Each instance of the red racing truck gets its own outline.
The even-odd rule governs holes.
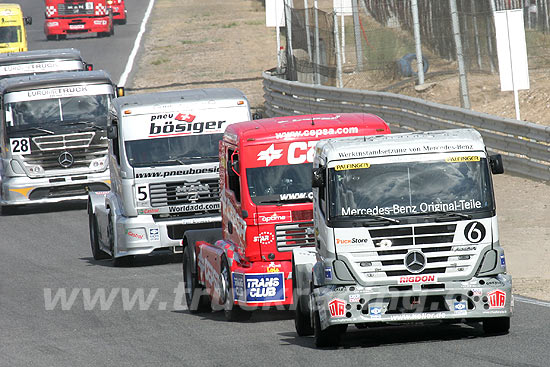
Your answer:
[[[107,0],[45,0],[45,18],[44,31],[48,40],[58,40],[66,38],[68,34],[97,33],[97,37],[107,37],[114,34],[114,27],[112,10],[107,4]]]
[[[390,133],[388,125],[376,115],[356,113],[337,114],[309,115],[270,118],[233,124],[227,127],[219,148],[220,170],[220,193],[222,217],[222,228],[186,231],[182,243],[184,247],[183,264],[183,275],[188,309],[193,313],[224,309],[226,319],[231,321],[248,319],[253,309],[279,306],[284,307],[293,304],[292,253],[293,248],[314,246],[312,187],[312,163],[315,144],[321,139],[337,137],[373,135]]]
[[[108,8],[112,10],[113,18],[114,22],[118,24],[122,24],[122,25],[127,23],[127,11],[125,5],[125,1],[123,0],[107,0],[107,4]]]

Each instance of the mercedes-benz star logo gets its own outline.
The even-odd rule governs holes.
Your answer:
[[[58,158],[58,161],[61,167],[66,168],[70,168],[74,163],[74,158],[71,153],[65,151],[60,154]]]
[[[405,265],[408,270],[412,273],[419,273],[423,271],[426,265],[426,257],[422,252],[415,250],[412,251],[408,252],[405,258]]]

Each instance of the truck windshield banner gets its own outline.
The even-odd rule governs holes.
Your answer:
[[[313,161],[314,148],[317,142],[318,141],[297,141],[299,142],[283,143],[279,143],[267,145],[251,146],[247,148],[247,152],[242,156],[250,157],[246,167],[262,167],[308,163]]]
[[[232,273],[235,300],[246,302],[248,303],[284,301],[285,299],[284,282],[284,273],[281,272],[277,273],[264,273],[252,274]]]
[[[100,84],[98,85],[80,85],[57,87],[53,88],[35,89],[24,91],[7,93],[5,96],[5,103],[12,103],[25,101],[42,100],[60,98],[80,96],[99,95],[108,95],[113,94],[113,87],[108,84]]]
[[[31,63],[22,64],[4,65],[0,65],[0,76],[10,75],[14,75],[38,73],[50,72],[65,71],[75,71],[83,69],[83,65],[81,61],[75,60],[67,60],[65,61],[51,61]]]
[[[223,133],[228,125],[237,122],[249,120],[248,111],[247,107],[241,107],[217,109],[193,110],[180,106],[182,107],[171,112],[154,113],[131,116],[123,116],[124,124],[131,124],[133,127],[124,132],[126,141],[134,140],[191,135],[208,134],[218,134]]]

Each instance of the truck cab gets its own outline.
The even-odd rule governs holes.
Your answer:
[[[21,52],[13,52],[4,54],[0,54],[0,79],[29,75],[34,75],[46,73],[68,71],[92,71],[93,65],[87,63],[83,60],[79,50],[71,48],[65,49],[39,50]]]
[[[127,11],[125,3],[125,0],[107,0],[107,5],[111,10],[113,17],[113,19],[115,23],[123,25],[127,23]]]
[[[335,345],[349,324],[365,327],[383,324],[422,322],[482,323],[486,333],[504,333],[508,331],[512,309],[511,276],[507,274],[504,252],[500,242],[491,174],[503,173],[501,156],[489,154],[479,133],[471,128],[370,137],[330,139],[317,144],[313,167],[313,187],[315,242],[314,251],[294,250],[293,271],[297,280],[296,330],[299,335],[314,334],[316,346],[323,347]]]
[[[218,143],[223,133],[231,124],[251,119],[249,104],[243,93],[234,88],[210,88],[134,95],[118,98],[112,105],[109,122],[109,139],[111,190],[107,192],[90,192],[88,202],[92,253],[95,259],[111,258],[116,266],[129,262],[136,255],[145,255],[161,251],[182,253],[181,240],[187,230],[219,227],[221,220],[220,211]]]
[[[387,124],[377,116],[365,114],[333,114],[277,117],[240,123],[229,126],[220,145],[220,189],[222,213],[222,229],[191,231],[184,236],[183,272],[188,306],[192,313],[213,307],[223,309],[228,320],[236,320],[250,316],[249,310],[266,307],[284,307],[293,304],[293,294],[291,263],[293,249],[314,246],[311,180],[311,168],[315,146],[320,139],[331,137],[390,133]]]
[[[0,142],[2,147],[0,172],[1,176],[0,204],[3,214],[21,205],[53,203],[68,200],[85,199],[88,190],[108,190],[110,182],[108,169],[106,129],[109,109],[115,94],[115,87],[109,75],[102,71],[81,71],[53,73],[9,78],[0,80],[1,114]]]
[[[32,17],[23,17],[23,13],[19,4],[9,4],[0,4],[0,53],[19,52],[28,51],[26,30],[25,25],[29,25],[32,24]]]
[[[44,30],[47,40],[61,40],[72,34],[96,33],[98,37],[106,37],[114,35],[114,29],[113,14],[107,4],[107,0],[45,0],[45,17]]]

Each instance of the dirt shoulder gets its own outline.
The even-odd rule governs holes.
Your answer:
[[[261,72],[276,66],[276,36],[274,28],[265,28],[265,15],[261,0],[185,0],[157,0],[146,38],[144,51],[132,84],[133,93],[207,87],[234,87],[243,91],[248,97],[252,106],[258,107],[263,104]],[[500,240],[506,251],[508,271],[514,276],[514,293],[550,301],[550,185],[506,174],[494,177],[500,228]],[[507,117],[513,110],[513,102],[503,101],[498,91],[486,90],[485,99],[475,106],[477,111],[500,114]],[[543,86],[540,93],[532,89],[525,100],[536,110],[532,116],[547,115],[549,87]],[[437,101],[439,96],[448,97],[449,91],[458,85],[456,80],[450,80],[448,86],[442,82],[434,87],[424,98]],[[483,80],[477,82],[470,79],[472,88],[484,88]]]

